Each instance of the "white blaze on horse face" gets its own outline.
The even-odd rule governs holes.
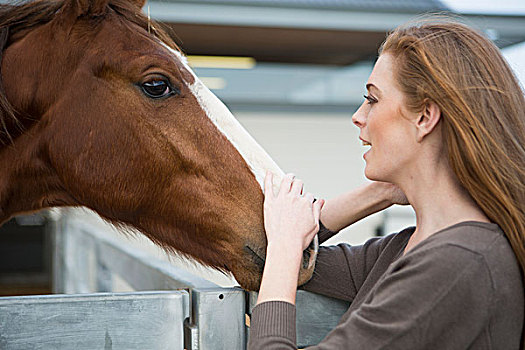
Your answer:
[[[237,150],[243,158],[251,170],[263,191],[266,169],[274,173],[274,192],[278,191],[280,181],[284,175],[283,171],[279,167],[267,153],[242,126],[223,103],[204,85],[187,64],[187,60],[177,51],[169,48],[170,51],[175,54],[180,61],[184,63],[185,67],[194,77],[194,83],[189,87],[192,92],[207,115],[217,128],[230,142]]]

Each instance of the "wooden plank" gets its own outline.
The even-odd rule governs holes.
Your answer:
[[[184,349],[183,321],[189,316],[189,302],[188,293],[184,291],[171,292],[111,293],[103,293],[83,295],[61,295],[0,298],[0,350],[20,350],[24,349],[41,350],[48,349],[69,350],[118,349],[179,350]]]
[[[166,290],[188,288],[217,288],[217,285],[203,278],[194,275],[180,268],[173,266],[168,263],[155,258],[144,252],[136,250],[124,245],[120,242],[114,242],[106,235],[98,234],[93,231],[88,231],[83,229],[82,233],[86,235],[91,235],[95,237],[98,245],[97,250],[97,261],[108,270],[118,275],[136,290]]]
[[[165,290],[199,288],[218,288],[216,284],[152,256],[148,253],[141,251],[126,244],[104,231],[105,227],[88,222],[84,219],[79,218],[65,209],[55,224],[56,228],[55,240],[57,244],[55,252],[54,281],[54,291],[70,294],[75,293],[92,293],[100,291],[111,291],[113,277],[117,276],[133,289],[138,291],[151,290]]]
[[[136,290],[169,290],[187,288],[218,288],[218,285],[203,278],[194,275],[181,268],[176,267],[167,262],[154,257],[150,254],[127,245],[110,234],[103,232],[103,228],[80,219],[66,213],[64,218],[67,222],[63,235],[68,236],[66,240],[71,239],[75,240],[72,246],[66,247],[65,256],[69,255],[75,251],[75,247],[82,247],[83,250],[88,244],[95,255],[95,261],[90,261],[83,256],[84,261],[94,262],[93,266],[87,267],[96,270],[102,268],[113,274],[116,274]],[[78,268],[82,270],[88,268],[84,266],[77,266],[82,263],[78,260],[81,254],[76,254],[76,259],[67,259]],[[76,279],[75,275],[68,274],[68,279]],[[87,278],[92,277],[88,273]],[[97,282],[97,276],[93,281]]]
[[[51,242],[53,249],[52,256],[52,289],[53,293],[65,293],[65,274],[64,267],[65,269],[64,256],[64,235],[63,231],[64,221],[60,219],[60,215],[57,208],[55,211],[51,217],[52,218],[49,222],[49,228],[51,236]]]

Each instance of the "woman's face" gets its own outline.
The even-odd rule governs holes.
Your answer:
[[[388,54],[382,54],[377,61],[366,85],[368,92],[364,102],[352,117],[353,123],[360,128],[360,140],[370,148],[363,156],[366,163],[365,176],[371,180],[399,183],[399,178],[410,171],[410,165],[414,161],[415,151],[417,145],[415,129],[413,120],[417,115],[408,111],[404,104],[404,96],[395,80],[394,73],[394,61],[392,56]]]

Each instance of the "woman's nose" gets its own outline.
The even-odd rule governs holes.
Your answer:
[[[357,127],[362,128],[365,124],[365,119],[363,115],[362,109],[362,105],[353,115],[352,117],[352,121]]]

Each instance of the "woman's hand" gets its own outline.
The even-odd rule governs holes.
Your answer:
[[[391,183],[383,182],[377,182],[377,183],[385,188],[387,197],[391,204],[406,205],[410,204],[407,198],[402,190],[396,185]]]
[[[314,196],[310,193],[303,193],[303,182],[297,179],[291,174],[286,175],[282,181],[279,192],[276,196],[273,192],[273,173],[267,172],[265,182],[264,223],[268,242],[268,246],[272,245],[276,245],[303,250],[306,249],[319,229],[319,218],[321,209],[325,200],[319,200],[314,202]]]
[[[407,205],[409,203],[405,195],[400,188],[393,184],[385,182],[372,181],[352,190],[327,201],[323,208],[321,219],[322,223],[329,229],[336,232],[372,214],[385,209],[394,204]]]

